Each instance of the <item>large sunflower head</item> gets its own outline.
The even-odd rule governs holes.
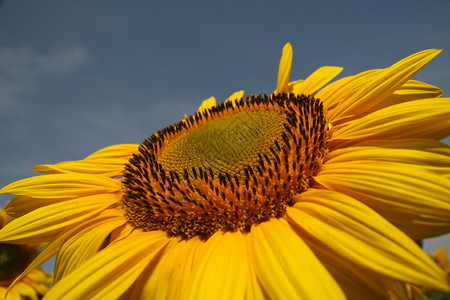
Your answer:
[[[39,299],[47,292],[52,281],[52,276],[40,268],[36,268],[30,271],[26,276],[19,280],[15,286],[8,291],[9,285],[26,269],[28,265],[37,255],[38,245],[18,245],[0,242],[0,295],[1,299]],[[12,219],[5,214],[3,210],[0,209],[0,228],[4,227]]]
[[[413,241],[450,232],[450,147],[438,141],[450,134],[450,104],[438,87],[410,79],[438,54],[440,50],[427,50],[412,55],[385,69],[372,70],[338,80],[326,86],[343,68],[322,67],[304,80],[290,82],[292,47],[288,43],[283,50],[276,91],[270,95],[252,95],[244,98],[242,91],[235,93],[223,103],[217,104],[213,97],[204,101],[196,114],[153,134],[140,145],[129,144],[107,147],[81,160],[38,166],[34,169],[45,174],[15,182],[3,188],[0,192],[18,195],[7,204],[6,211],[17,219],[0,231],[0,240],[18,244],[30,242],[51,242],[32,264],[38,264],[56,254],[55,276],[56,284],[47,296],[52,299],[64,296],[74,298],[249,299],[275,299],[406,298],[411,285],[443,290],[449,289],[444,274]]]

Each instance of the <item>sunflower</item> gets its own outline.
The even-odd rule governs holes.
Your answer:
[[[440,50],[428,50],[416,53],[385,69],[371,70],[327,84],[343,69],[338,67],[321,67],[305,80],[289,82],[293,55],[291,44],[283,48],[276,91],[270,95],[253,95],[243,99],[243,91],[235,93],[226,101],[217,105],[214,97],[205,100],[197,113],[152,135],[140,145],[126,144],[107,147],[81,160],[34,167],[42,175],[17,181],[3,188],[0,192],[16,195],[6,206],[7,213],[17,218],[0,231],[0,240],[11,243],[50,242],[30,265],[28,270],[56,255],[54,288],[46,295],[47,299],[265,299],[354,299],[407,298],[406,285],[442,290],[448,289],[445,275],[414,241],[447,233],[450,229],[450,147],[440,142],[450,131],[450,102],[437,87],[410,79],[438,54]]]
[[[32,270],[25,276],[19,280],[13,288],[8,291],[8,287],[36,256],[39,245],[17,245],[4,243],[0,243],[0,298],[8,300],[17,299],[40,299],[47,292],[52,281],[52,276],[40,268],[36,268]],[[0,208],[0,228],[6,225],[12,219]]]

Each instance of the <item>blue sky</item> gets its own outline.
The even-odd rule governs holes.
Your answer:
[[[444,52],[415,77],[450,91],[450,0],[416,1],[197,1],[193,3],[178,1],[68,1],[2,0],[0,7],[0,186],[35,174],[30,170],[37,164],[80,159],[105,146],[121,143],[139,143],[154,132],[195,112],[202,100],[214,95],[219,101],[244,88],[246,94],[270,92],[275,89],[278,64],[283,45],[290,41],[294,49],[294,63],[291,79],[304,78],[320,66],[333,65],[345,67],[340,77],[357,73],[367,69],[385,67],[417,51],[429,48],[443,48]],[[428,250],[443,244],[450,248],[450,236],[426,244]],[[1,206],[12,197],[1,195]]]

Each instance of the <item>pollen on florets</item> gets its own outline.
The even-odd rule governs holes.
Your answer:
[[[129,161],[122,179],[123,193],[119,204],[123,208],[128,219],[133,225],[144,230],[163,230],[172,235],[190,238],[197,236],[207,238],[219,230],[248,232],[251,226],[283,215],[287,206],[292,204],[292,196],[308,188],[310,179],[317,173],[327,150],[327,138],[329,126],[325,119],[322,102],[311,96],[287,94],[279,94],[269,96],[254,96],[232,102],[226,102],[202,111],[156,133],[142,143],[138,151]]]

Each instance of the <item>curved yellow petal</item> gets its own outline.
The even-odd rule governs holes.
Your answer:
[[[283,48],[282,52],[282,56],[280,62],[278,76],[277,88],[275,93],[288,93],[289,91],[288,87],[290,76],[293,58],[293,51],[292,47],[290,43],[287,43]]]
[[[188,284],[186,294],[181,299],[191,299],[195,300],[208,299],[242,299],[244,298],[247,281],[249,275],[247,246],[243,234],[239,232],[232,233],[228,232],[224,233],[218,232],[206,241],[205,248],[205,252],[200,263],[196,268]]]
[[[88,156],[84,159],[91,159],[112,158],[126,158],[132,156],[132,154],[137,152],[138,150],[139,145],[137,144],[119,144],[117,145],[109,146],[99,150]]]
[[[198,107],[198,112],[201,112],[210,108],[216,105],[216,101],[215,97],[211,97],[203,101],[199,108]]]
[[[229,96],[227,100],[224,102],[232,102],[234,106],[234,104],[235,100],[239,100],[243,98],[244,94],[244,92],[245,91],[242,90],[238,91]]]
[[[450,153],[443,154],[420,150],[413,149],[385,148],[370,146],[358,146],[354,147],[343,148],[334,150],[328,154],[324,161],[326,164],[335,163],[365,163],[363,162],[372,163],[383,161],[403,164],[414,165],[423,169],[431,171],[437,174],[446,175],[450,175]],[[450,151],[450,147],[447,146],[446,148]]]
[[[450,98],[440,98],[438,99],[425,99],[412,101],[390,106],[371,113],[361,118],[350,121],[345,126],[337,127],[333,133],[331,140],[351,140],[350,143],[360,142],[363,139],[378,139],[382,138],[389,139],[428,138],[440,140],[448,136],[450,125]]]
[[[416,166],[389,162],[376,161],[348,162],[323,164],[321,172],[313,179],[325,188],[348,195],[364,203],[376,211],[411,237],[416,240],[447,233],[450,229],[450,179],[444,177]]]
[[[442,97],[444,93],[442,89],[433,85],[423,82],[415,80],[409,80],[389,96],[381,102],[377,103],[370,111],[375,111],[379,109],[404,102],[423,99],[436,98]]]
[[[118,180],[90,174],[80,174],[72,173],[70,174],[54,174],[37,176],[24,179],[14,182],[1,189],[0,188],[0,193],[6,194],[21,195],[45,199],[46,198],[52,198],[67,199],[90,195],[90,194],[109,193],[119,192],[120,181]]]
[[[271,220],[252,227],[251,231],[248,235],[250,254],[250,258],[258,280],[270,299],[343,299],[345,298],[340,288],[310,249],[303,241],[289,226],[285,220],[281,219],[271,219]]]
[[[135,231],[125,239],[107,247],[83,263],[76,271],[69,274],[53,286],[46,296],[47,299],[115,299],[119,297],[132,285],[150,263],[160,252],[169,240],[164,232],[158,231],[147,232]]]
[[[343,194],[331,191],[311,189],[298,195],[294,207],[287,209],[288,216],[293,219],[296,225],[308,236],[315,237],[311,242],[322,248],[324,252],[328,251],[362,266],[363,267],[399,281],[409,282],[418,285],[444,290],[448,288],[444,274],[416,243],[402,232],[368,207],[356,200]]]
[[[185,294],[187,284],[193,272],[196,269],[195,256],[202,255],[205,242],[200,240],[197,236],[189,240],[172,239],[150,277],[144,281],[141,293],[137,296],[142,299],[182,299],[182,295]],[[176,290],[172,286],[177,286]]]
[[[371,76],[358,77],[354,77],[350,80],[350,84],[360,86],[359,90],[343,90],[343,93],[338,93],[328,97],[327,102],[331,103],[335,102],[340,103],[329,110],[329,117],[332,122],[337,119],[349,116],[356,115],[369,110],[392,94],[396,90],[404,84],[443,50],[429,49],[411,55],[388,68],[368,73]],[[318,92],[318,97],[322,99],[329,89],[337,88],[341,83],[336,82],[336,86],[332,83],[324,93]],[[353,82],[355,78],[356,82]]]
[[[408,149],[424,151],[444,155],[450,155],[450,146],[442,142],[434,140],[428,139],[398,139],[394,140],[382,139],[372,139],[368,140],[365,140],[352,144],[356,147],[379,147],[383,148],[404,149]]]
[[[84,173],[89,174],[100,175],[113,178],[121,175],[124,171],[124,167],[126,163],[128,163],[130,157],[124,157],[120,158],[105,159],[103,158],[97,159],[90,159],[75,161],[67,161],[54,164],[40,165],[35,166],[32,170],[46,174],[76,173]]]
[[[392,279],[379,274],[355,264],[353,261],[336,256],[334,252],[311,245],[314,252],[343,290],[348,299],[362,299],[366,300],[391,299],[410,299],[405,297],[404,283]]]
[[[50,198],[38,198],[27,196],[17,196],[12,199],[6,203],[5,207],[5,211],[10,217],[17,218],[25,215],[32,211],[42,207],[50,205],[59,203],[63,201],[69,200],[70,199]],[[96,196],[102,197],[100,196],[104,195],[108,198],[113,194],[97,194]]]
[[[53,240],[64,227],[72,225],[87,219],[105,209],[112,204],[114,199],[117,201],[116,195],[110,195],[110,197],[100,196],[95,195],[86,197],[69,200],[39,208],[22,217],[13,220],[0,230],[0,241],[20,244],[45,242]]]
[[[295,94],[305,94],[307,95],[316,93],[320,89],[339,74],[343,69],[342,67],[329,66],[325,66],[318,69],[314,72],[307,78],[301,81],[295,82],[289,84],[289,91]]]
[[[101,219],[97,218],[83,222],[76,232],[69,238],[63,244],[58,252],[55,264],[54,278],[54,282],[58,282],[63,277],[75,270],[79,266],[95,254],[100,248],[110,233],[115,229],[123,225],[126,221],[125,217],[116,218],[105,218]]]
[[[67,227],[62,230],[55,239],[44,248],[38,255],[27,267],[11,284],[9,288],[10,289],[23,278],[27,276],[37,268],[47,261],[55,255],[56,255],[60,248],[67,240],[69,238],[79,231],[88,226],[92,223],[101,222],[104,220],[108,220],[117,219],[117,217],[124,217],[121,215],[117,215],[117,210],[107,210],[101,212],[95,217],[91,218],[89,222],[83,222],[75,226],[71,227]]]

